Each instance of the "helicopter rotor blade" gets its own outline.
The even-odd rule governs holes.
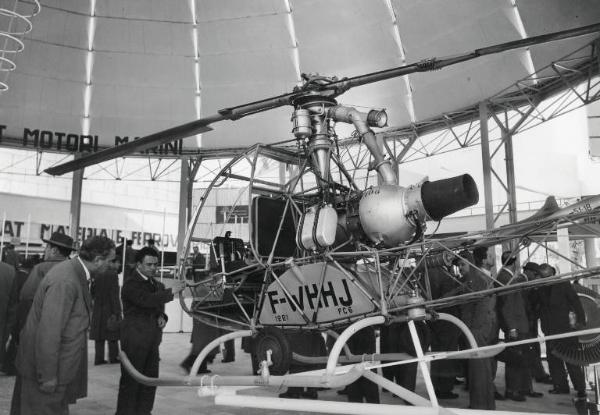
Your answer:
[[[419,62],[385,70],[322,84],[311,84],[309,89],[298,88],[293,92],[237,106],[219,110],[217,114],[203,118],[146,136],[134,141],[80,157],[68,162],[46,169],[45,172],[51,175],[60,175],[139,151],[211,130],[210,124],[225,120],[230,120],[234,121],[249,115],[292,104],[295,98],[310,93],[326,92],[330,96],[338,96],[351,88],[401,76],[417,72],[423,72],[436,70],[480,57],[543,43],[586,35],[596,32],[600,32],[600,22],[592,25],[527,38],[477,49],[471,52],[444,58],[430,58]]]
[[[600,23],[596,23],[591,25],[517,40],[477,49],[471,52],[444,58],[432,58],[423,60],[412,64],[381,71],[345,79],[327,85],[328,88],[341,88],[345,90],[355,87],[418,72],[434,71],[449,66],[477,58],[482,56],[494,54],[544,43],[586,35],[596,32],[600,32]]]

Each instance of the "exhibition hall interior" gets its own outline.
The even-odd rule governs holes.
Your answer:
[[[600,3],[592,0],[2,0],[0,10],[0,415],[282,414],[599,414],[600,402]]]

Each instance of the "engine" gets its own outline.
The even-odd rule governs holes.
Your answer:
[[[350,193],[344,201],[324,201],[320,204],[309,207],[300,220],[296,234],[297,246],[306,250],[318,250],[334,245],[338,245],[352,239],[387,247],[392,247],[409,242],[424,231],[425,220],[439,220],[448,215],[478,202],[479,195],[473,177],[466,175],[435,181],[427,181],[418,185],[407,187],[399,186],[397,175],[390,160],[384,156],[381,146],[370,127],[384,127],[387,121],[385,111],[372,110],[367,113],[339,104],[332,98],[308,94],[298,99],[293,117],[294,125],[293,133],[298,140],[306,140],[314,171],[319,178],[321,188],[326,190],[329,183],[329,163],[332,141],[329,136],[328,121],[352,123],[361,140],[371,154],[373,168],[377,171],[380,184],[364,191]]]

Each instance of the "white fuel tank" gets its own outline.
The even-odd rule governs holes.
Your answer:
[[[331,246],[335,242],[335,238],[338,218],[336,210],[330,205],[323,206],[311,206],[303,216],[299,224],[297,232],[297,244],[300,249],[309,250],[316,250]]]

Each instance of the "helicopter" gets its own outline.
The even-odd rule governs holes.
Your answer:
[[[598,269],[582,270],[539,282],[531,282],[495,288],[485,293],[475,292],[439,299],[432,298],[428,277],[430,270],[450,267],[459,250],[482,245],[490,246],[517,240],[515,251],[534,241],[539,243],[559,227],[585,227],[597,218],[600,198],[593,197],[563,210],[551,203],[530,219],[495,230],[437,239],[426,236],[427,222],[436,222],[479,201],[479,193],[472,177],[463,175],[436,181],[426,181],[406,187],[399,185],[397,167],[373,129],[386,127],[388,119],[384,109],[361,110],[337,103],[336,98],[353,87],[413,73],[434,70],[489,54],[600,30],[600,24],[479,49],[470,53],[445,59],[432,59],[376,73],[343,79],[318,75],[303,75],[303,84],[287,94],[221,110],[216,114],[47,169],[50,175],[62,174],[175,139],[210,131],[213,124],[223,120],[237,120],[251,114],[290,104],[293,139],[277,145],[256,144],[229,161],[214,177],[193,214],[180,255],[178,276],[185,276],[184,259],[198,236],[195,227],[211,192],[229,180],[245,183],[250,211],[248,249],[234,258],[240,241],[233,241],[229,249],[223,240],[214,240],[211,250],[215,267],[202,281],[187,281],[192,300],[190,305],[180,296],[182,307],[196,319],[232,331],[204,348],[209,350],[220,342],[239,337],[254,337],[253,355],[260,367],[260,375],[241,380],[221,378],[219,384],[242,384],[265,385],[288,384],[332,386],[347,384],[358,376],[367,376],[369,366],[363,362],[343,373],[336,371],[335,365],[346,340],[362,327],[393,322],[406,322],[449,317],[433,310],[484,296],[594,275]],[[285,377],[294,355],[285,330],[324,330],[343,329],[327,361],[327,379]],[[261,176],[258,166],[264,159],[292,166],[288,177],[278,183]],[[341,145],[334,128],[335,123],[349,124],[356,130],[353,139]],[[472,345],[472,349],[458,356],[481,356],[489,352]],[[417,338],[413,337],[420,364],[424,362]],[[196,375],[204,350],[190,373]],[[348,362],[357,362],[356,357],[347,352]],[[179,380],[176,384],[198,384],[190,378],[186,383]],[[366,172],[364,178],[355,175],[361,168]]]

